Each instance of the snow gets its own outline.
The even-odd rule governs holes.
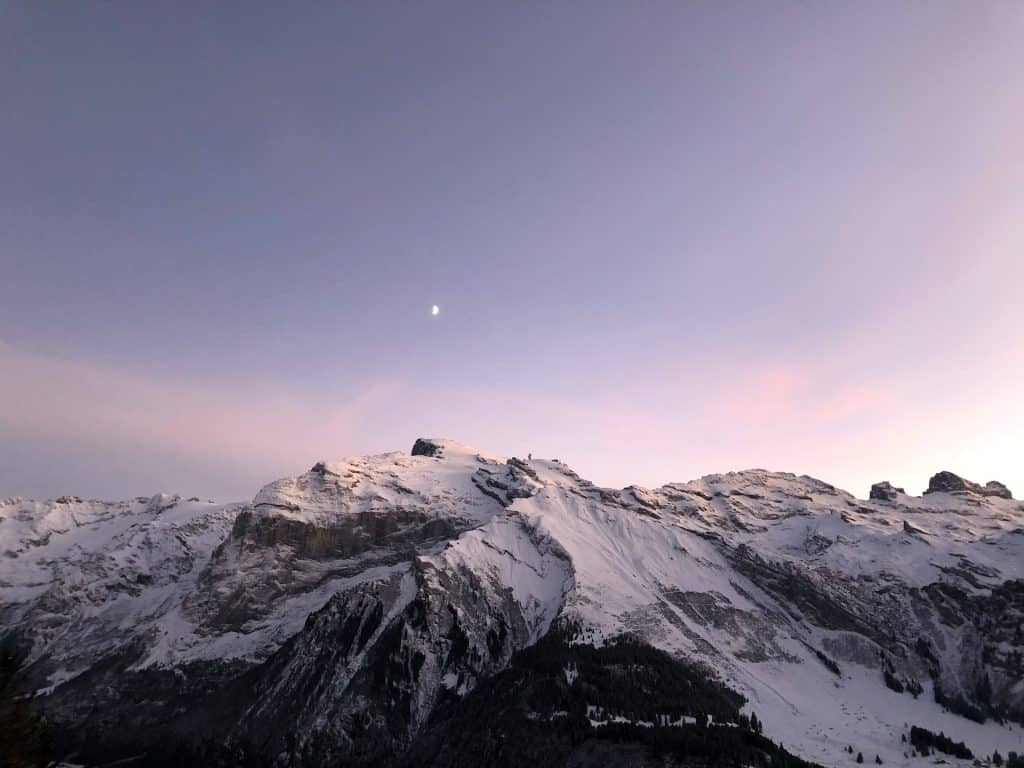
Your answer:
[[[450,690],[455,689],[458,685],[459,679],[457,674],[453,672],[447,672],[442,676],[441,683],[442,687]]]
[[[539,533],[529,519],[514,513],[497,516],[487,524],[462,535],[436,557],[423,558],[442,570],[464,568],[484,577],[485,582],[495,586],[496,590],[510,588],[515,601],[520,605],[528,625],[531,644],[545,634],[561,608],[565,594],[572,588],[573,583],[564,552],[548,537]]]
[[[398,452],[320,463],[325,471],[320,474],[313,472],[294,478],[286,478],[267,485],[256,496],[252,504],[258,512],[311,523],[321,523],[335,519],[340,515],[356,516],[396,507],[413,508],[434,517],[451,516],[453,512],[482,524],[501,509],[497,502],[481,494],[472,479],[482,465],[500,465],[504,459],[487,456],[469,447],[451,440],[431,440],[442,449],[442,457],[414,456]]]
[[[167,667],[185,662],[222,659],[258,662],[263,660],[301,629],[307,617],[323,606],[334,593],[355,587],[388,580],[396,574],[405,574],[410,570],[407,562],[391,566],[369,568],[352,577],[331,579],[317,588],[277,603],[269,613],[258,621],[246,625],[242,631],[228,631],[215,634],[204,633],[184,611],[180,603],[176,605],[153,624],[156,640],[145,657],[131,668],[138,669],[154,666]]]
[[[1018,502],[986,498],[977,511],[965,512],[963,500],[936,493],[897,509],[884,502],[864,502],[813,479],[758,471],[716,476],[655,491],[633,488],[618,492],[602,491],[576,479],[563,465],[533,461],[544,489],[511,506],[564,548],[572,561],[575,584],[563,611],[588,627],[585,640],[599,643],[624,632],[639,634],[654,645],[710,662],[727,683],[748,696],[767,733],[798,754],[827,765],[848,760],[846,745],[895,765],[913,764],[900,737],[915,723],[964,741],[979,755],[992,749],[1024,751],[1024,729],[1010,729],[991,722],[982,726],[942,710],[928,689],[916,699],[888,690],[879,669],[844,661],[841,681],[812,655],[826,634],[791,619],[772,625],[761,619],[767,609],[785,617],[785,608],[735,571],[707,537],[711,535],[750,546],[765,558],[813,564],[824,574],[869,575],[917,586],[955,577],[945,571],[969,560],[980,584],[989,586],[1024,575],[1024,537],[1018,534],[1024,519]],[[702,596],[697,606],[665,599],[672,589]],[[903,520],[925,532],[922,537],[904,532]],[[765,646],[772,661],[759,662],[753,659]]]
[[[669,714],[657,714],[656,721],[640,720],[633,720],[620,715],[609,716],[605,709],[592,705],[587,705],[587,717],[592,727],[599,727],[610,724],[629,724],[648,728],[657,726],[666,727],[681,727],[685,725],[694,725],[698,722],[695,716],[682,716],[673,720]],[[734,727],[734,723],[718,723],[710,722],[711,726]]]
[[[572,665],[568,665],[564,668],[563,673],[567,684],[571,686],[578,677],[578,671],[575,665],[573,663]]]
[[[904,757],[911,752],[910,744],[901,741],[902,734],[909,736],[910,725],[921,725],[937,733],[941,731],[957,741],[964,741],[979,758],[996,748],[1005,755],[1010,750],[1024,752],[1024,728],[1000,725],[990,721],[983,725],[950,713],[934,702],[930,681],[918,698],[896,693],[879,683],[879,672],[848,664],[841,679],[834,679],[826,686],[811,664],[764,664],[751,666],[750,675],[751,683],[745,692],[752,698],[744,711],[755,711],[766,733],[792,751],[824,765],[850,761],[844,751],[849,744],[872,762],[876,753],[886,765],[913,766],[931,764],[933,759]],[[945,759],[952,765],[970,766],[973,761],[961,761],[946,754]]]
[[[665,650],[700,660],[748,698],[768,736],[808,759],[827,765],[848,764],[847,746],[895,766],[919,765],[900,738],[915,723],[966,742],[980,757],[994,750],[1024,752],[1024,728],[972,723],[937,706],[929,686],[917,699],[887,689],[877,664],[877,646],[862,637],[821,629],[741,574],[725,554],[743,545],[765,560],[792,563],[831,588],[867,579],[872,585],[922,587],[942,580],[979,595],[1006,580],[1024,578],[1024,508],[1019,501],[938,493],[891,502],[863,500],[809,477],[753,469],[650,489],[632,486],[620,491],[597,488],[560,462],[540,459],[515,463],[450,440],[432,440],[437,457],[392,453],[325,462],[299,477],[277,480],[260,490],[251,504],[218,505],[163,495],[121,502],[8,500],[0,503],[0,621],[25,630],[37,642],[32,654],[51,657],[47,692],[75,676],[110,650],[144,637],[145,649],[134,669],[224,658],[257,664],[279,648],[337,593],[402,582],[392,613],[411,603],[417,591],[413,567],[472,574],[492,606],[511,599],[523,617],[530,643],[541,637],[559,615],[582,622],[582,640],[599,643],[630,632]],[[421,543],[413,555],[396,556],[389,550],[305,558],[284,544],[257,546],[230,538],[239,513],[321,527],[400,511],[454,522],[455,535],[447,541]],[[212,620],[227,599],[248,590],[264,600],[235,624],[221,625]],[[831,644],[862,647],[841,660],[838,677],[813,655]],[[440,685],[463,692],[466,682],[449,670]],[[567,666],[564,679],[573,684],[578,671]],[[593,711],[595,725],[608,719]]]
[[[145,573],[148,562],[165,558],[167,552],[152,552],[153,548],[161,544],[180,548],[182,542],[174,537],[180,534],[188,546],[212,549],[223,537],[239,506],[183,501],[179,498],[160,494],[149,499],[121,502],[77,501],[68,503],[9,500],[0,506],[0,605],[26,602],[43,595],[52,585],[84,580],[85,576],[75,564],[93,557],[109,558],[108,566]]]

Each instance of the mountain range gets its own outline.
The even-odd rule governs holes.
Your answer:
[[[0,503],[0,637],[20,659],[19,687],[67,764],[97,765],[130,758],[140,765],[274,766],[365,765],[847,765],[862,761],[892,765],[963,764],[1024,750],[1024,506],[1000,483],[980,484],[940,471],[920,498],[882,481],[863,500],[814,478],[755,469],[653,488],[599,488],[556,459],[501,457],[449,440],[419,438],[410,451],[316,463],[306,474],[269,483],[250,502],[223,504],[165,494],[119,502],[9,499]]]

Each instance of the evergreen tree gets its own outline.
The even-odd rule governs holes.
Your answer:
[[[752,712],[750,718],[750,729],[754,732],[760,734],[762,730],[762,726],[760,720],[757,718],[756,713]]]
[[[39,718],[32,713],[18,693],[19,674],[22,663],[21,657],[10,645],[0,646],[0,765],[12,768],[41,768],[48,764],[49,742],[45,728]]]

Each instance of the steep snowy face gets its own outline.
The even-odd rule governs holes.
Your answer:
[[[64,499],[53,503],[7,502],[0,506],[0,623],[30,654],[30,677],[50,718],[66,726],[69,745],[82,746],[74,734],[99,734],[105,757],[136,754],[168,741],[185,745],[210,764],[243,756],[256,762],[354,760],[402,750],[425,728],[439,704],[468,694],[556,626],[580,642],[602,645],[626,634],[699,664],[746,697],[772,739],[825,766],[848,762],[847,745],[896,765],[916,765],[901,739],[914,723],[967,742],[977,752],[1022,750],[1023,729],[998,725],[996,718],[1024,719],[1021,622],[1024,617],[1024,508],[999,484],[978,485],[941,472],[923,498],[880,483],[864,501],[813,478],[753,469],[657,488],[597,488],[560,462],[490,456],[453,441],[420,439],[411,452],[316,463],[308,473],[266,485],[250,503],[222,506],[164,496],[114,504]]]
[[[54,684],[78,673],[100,658],[127,644],[133,644],[190,589],[215,548],[228,534],[241,505],[221,505],[162,494],[153,497],[114,503],[81,500],[71,496],[48,502],[9,500],[0,504],[0,624],[30,649],[29,661],[36,661]]]
[[[508,475],[507,485],[517,483],[507,465],[452,441],[421,441],[434,447],[431,455],[387,454],[329,463],[320,462],[302,476],[275,481],[258,492],[250,507],[238,514],[229,536],[216,550],[198,580],[197,591],[186,599],[182,612],[199,636],[216,639],[230,634],[236,654],[256,661],[264,658],[301,627],[307,616],[340,589],[352,588],[365,580],[404,570],[418,553],[434,551],[462,532],[483,525],[503,510],[502,499],[487,483]],[[206,658],[222,657],[226,650],[217,644],[204,651],[196,646],[193,635],[184,635],[180,643],[171,642],[170,653],[190,647]]]
[[[419,557],[390,576],[336,593],[326,607],[309,618],[302,632],[259,671],[253,704],[243,713],[229,742],[242,753],[258,742],[271,754],[292,749],[310,764],[350,760],[353,754],[365,754],[383,741],[399,752],[426,723],[439,700],[467,694],[483,679],[506,669],[513,653],[537,641],[551,627],[574,580],[567,554],[548,535],[517,514],[497,516],[481,527],[465,533],[435,554]]]
[[[558,461],[529,461],[521,465],[540,486],[530,495],[514,499],[508,508],[563,549],[571,567],[572,586],[563,599],[560,619],[576,628],[578,641],[601,643],[628,633],[662,649],[701,661],[747,697],[771,734],[797,753],[828,764],[845,759],[850,743],[897,763],[902,762],[908,723],[928,724],[979,747],[1015,748],[1020,735],[993,722],[993,717],[1024,717],[1020,626],[1024,611],[1024,509],[1001,494],[933,492],[920,499],[897,493],[895,499],[863,501],[813,478],[756,470],[709,477],[656,489],[632,487],[617,491],[595,487]],[[963,716],[989,719],[983,726]]]
[[[709,477],[683,485],[669,485],[659,491],[664,502],[688,518],[687,525],[697,532],[719,535],[734,546],[743,544],[771,559],[829,568],[849,576],[873,576],[895,579],[909,586],[922,587],[943,579],[971,589],[977,579],[987,587],[1020,575],[1020,557],[1024,543],[1020,502],[995,496],[933,492],[917,499],[898,491],[891,500],[861,500],[812,478],[756,470]],[[967,562],[979,571],[971,577],[960,567]]]
[[[212,558],[209,576],[222,604],[237,600],[228,590],[244,589],[258,600],[273,600],[274,582],[308,595],[314,582],[327,585],[332,596],[255,676],[257,692],[230,735],[230,742],[243,752],[257,740],[272,754],[290,748],[315,760],[346,759],[384,737],[396,748],[406,743],[426,721],[441,696],[466,694],[483,678],[504,669],[513,653],[547,633],[572,585],[571,565],[561,547],[521,515],[505,512],[511,500],[532,495],[541,485],[523,462],[488,457],[452,441],[419,440],[412,455],[394,454],[316,466],[305,476],[268,485],[256,497],[252,519],[240,516],[231,536]],[[252,535],[258,525],[274,532]]]
[[[307,474],[266,485],[250,504],[213,507],[166,496],[132,503],[66,508],[64,503],[18,503],[5,518],[4,627],[31,651],[30,679],[47,695],[46,710],[56,720],[109,732],[112,749],[126,737],[109,730],[112,722],[132,722],[131,739],[144,732],[158,744],[180,718],[185,701],[202,722],[178,725],[194,736],[236,742],[242,750],[275,734],[274,750],[305,745],[343,756],[367,737],[361,716],[371,701],[394,745],[400,745],[423,723],[439,697],[471,689],[480,678],[501,670],[514,652],[546,633],[573,581],[565,554],[532,524],[505,510],[511,500],[532,494],[541,486],[521,462],[488,456],[452,441],[422,440],[416,455],[392,454],[316,464]],[[221,697],[242,674],[262,694]],[[283,732],[277,723],[297,722]]]
[[[567,550],[574,567],[575,585],[562,614],[581,625],[582,639],[599,642],[628,631],[659,647],[703,660],[749,699],[770,732],[799,754],[829,764],[843,759],[844,748],[853,743],[894,762],[902,761],[907,722],[929,723],[978,747],[1017,748],[1020,735],[992,722],[992,718],[1024,719],[1020,624],[1024,615],[1024,509],[1003,494],[933,492],[918,500],[901,494],[894,501],[862,501],[815,479],[756,470],[711,477],[652,490],[634,487],[612,492],[577,481],[562,465],[550,464],[538,473],[546,488],[511,507],[536,521]],[[943,710],[990,721],[984,727]]]

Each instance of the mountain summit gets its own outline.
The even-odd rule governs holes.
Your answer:
[[[220,505],[164,495],[121,502],[6,500],[0,508],[0,631],[25,657],[25,684],[62,749],[86,763],[144,754],[148,765],[517,764],[689,764],[679,754],[846,765],[856,751],[895,765],[914,764],[909,738],[939,732],[980,756],[1019,749],[1023,724],[1024,506],[997,482],[983,486],[940,472],[921,498],[879,482],[864,501],[815,478],[751,469],[653,488],[597,488],[559,461],[492,456],[451,440],[419,439],[410,452],[319,462],[303,475],[269,483],[248,503]]]

